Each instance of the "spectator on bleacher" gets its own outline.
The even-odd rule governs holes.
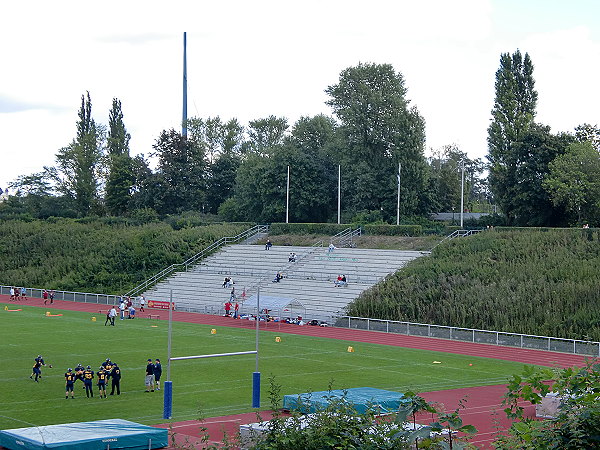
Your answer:
[[[238,318],[239,304],[236,300],[234,307],[234,314],[233,318],[236,319]]]
[[[330,243],[328,248],[328,252],[330,253],[334,251],[337,248],[332,244],[334,243]]]
[[[288,259],[288,262],[295,262],[296,260],[296,256],[295,252],[291,252]]]
[[[270,239],[267,239],[267,241],[265,245],[265,250],[270,250],[270,248],[271,248],[273,244],[271,243]]]
[[[235,288],[236,287],[233,287],[230,294],[230,302],[236,299]]]
[[[222,287],[224,288],[228,288],[230,285],[231,279],[229,277],[225,277],[224,280]]]
[[[283,277],[281,273],[282,272],[277,272],[275,278],[273,280],[274,283],[278,283]]]
[[[339,275],[334,283],[335,287],[342,286],[346,286],[347,284],[347,280],[345,275]]]

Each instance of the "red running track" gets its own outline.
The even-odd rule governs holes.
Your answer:
[[[371,331],[330,327],[315,327],[273,323],[260,323],[262,330],[328,338],[356,342],[361,342],[466,355],[492,358],[525,363],[557,367],[583,366],[587,357],[577,355],[537,350],[515,348],[415,336],[411,336]],[[454,410],[461,399],[468,395],[466,407],[461,414],[465,423],[474,425],[479,431],[472,442],[481,448],[489,448],[494,435],[499,429],[505,429],[509,424],[502,411],[501,398],[506,389],[506,385],[495,385],[421,393],[427,400],[443,404],[448,411]],[[237,432],[240,424],[256,422],[256,412],[231,416],[208,418],[204,422],[190,421],[170,424],[179,444],[186,442],[199,444],[198,439],[200,426],[206,427],[212,443],[222,442],[224,429],[230,437]],[[173,311],[173,320],[183,322],[217,326],[245,328],[254,328],[256,323],[219,316]],[[88,312],[98,315],[100,310],[106,311],[106,305],[55,300],[53,305],[44,305],[42,299],[32,299],[16,303],[50,309],[58,309]],[[137,311],[137,318],[148,318],[149,314],[160,316],[158,320],[168,320],[167,310],[148,310],[144,312]],[[526,409],[526,414],[533,416],[535,411],[530,404]],[[2,294],[0,301],[8,303],[9,297]],[[169,428],[169,424],[161,424],[156,427]],[[268,418],[268,412],[261,412],[264,418]]]

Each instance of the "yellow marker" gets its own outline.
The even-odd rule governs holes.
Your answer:
[[[279,337],[275,337],[275,342],[281,342],[281,338],[278,336]]]
[[[8,306],[4,306],[6,307],[3,309],[8,310]]]
[[[50,313],[48,310],[45,315],[48,317],[49,315],[50,317]]]
[[[215,329],[211,329],[211,334],[216,334],[217,332],[217,330]]]
[[[153,327],[157,327],[159,326],[153,325],[150,326]]]
[[[348,347],[347,351],[350,352],[354,352],[354,348],[352,346],[348,346]]]
[[[441,364],[441,362],[439,361],[433,361],[433,364]]]
[[[96,317],[93,317],[91,318],[92,322],[96,322]]]

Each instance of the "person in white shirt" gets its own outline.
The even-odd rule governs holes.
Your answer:
[[[116,310],[114,306],[112,306],[110,311],[109,312],[109,316],[111,320],[111,325],[114,326],[115,324],[115,318],[117,314]]]

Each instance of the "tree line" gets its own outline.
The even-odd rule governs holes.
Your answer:
[[[27,214],[41,218],[52,216],[129,215],[145,210],[161,215],[193,211],[219,215],[222,220],[276,222],[285,219],[287,195],[287,171],[290,167],[289,218],[291,222],[336,222],[338,209],[338,175],[340,179],[342,222],[396,223],[397,191],[400,184],[400,216],[405,220],[439,211],[461,211],[461,170],[465,172],[465,210],[487,212],[497,203],[503,216],[498,221],[521,225],[569,225],[600,221],[598,185],[600,129],[584,123],[572,133],[551,134],[549,127],[534,122],[537,100],[531,58],[518,52],[502,55],[496,78],[496,95],[489,132],[489,164],[468,157],[458,146],[450,144],[432,151],[431,157],[425,157],[425,120],[408,98],[404,77],[389,64],[362,63],[341,71],[338,82],[324,89],[334,116],[302,117],[292,125],[283,117],[271,116],[251,121],[245,127],[236,119],[224,120],[219,117],[191,118],[186,122],[187,136],[174,129],[161,131],[150,152],[131,157],[121,101],[113,99],[108,125],[96,124],[92,116],[92,104],[89,92],[82,96],[74,140],[56,153],[55,165],[37,174],[22,175],[10,185],[14,195],[0,209],[0,213]]]

